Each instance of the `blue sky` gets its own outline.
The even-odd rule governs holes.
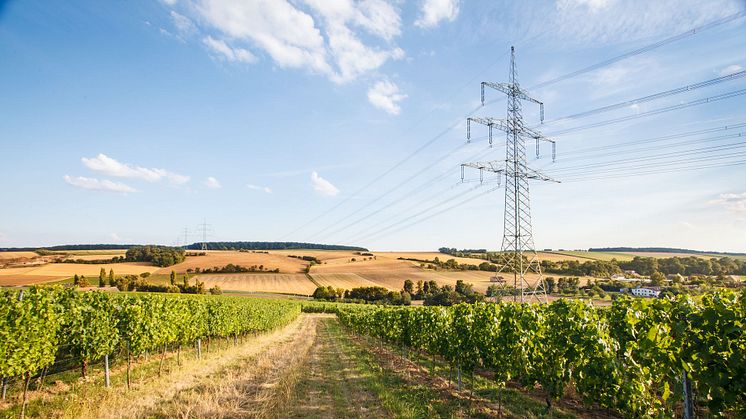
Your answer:
[[[429,250],[442,246],[499,248],[502,231],[503,192],[490,177],[481,187],[472,171],[460,185],[460,162],[504,159],[504,137],[496,133],[492,150],[487,147],[484,127],[473,126],[474,140],[466,145],[466,115],[505,117],[505,103],[496,91],[487,91],[487,106],[479,107],[481,81],[507,82],[510,45],[516,46],[520,82],[525,89],[744,10],[743,0],[679,1],[566,0],[523,2],[436,0],[401,1],[253,0],[106,2],[93,1],[47,2],[27,0],[0,2],[0,197],[0,247],[84,243],[146,243],[181,244],[186,226],[189,242],[198,241],[197,225],[205,219],[212,227],[209,240],[285,240],[356,244],[375,249]],[[557,141],[557,161],[552,164],[548,147],[537,160],[529,143],[529,163],[563,182],[531,185],[534,236],[538,248],[581,248],[607,246],[663,246],[746,252],[746,141],[733,126],[746,121],[746,94],[691,106],[682,105],[746,89],[745,77],[584,117],[555,121],[563,117],[740,72],[746,67],[746,16],[622,60],[529,92],[546,104],[546,123],[540,126],[536,107],[524,104],[526,122]],[[583,126],[636,115],[628,120],[577,130]],[[655,113],[680,104],[681,109]]]

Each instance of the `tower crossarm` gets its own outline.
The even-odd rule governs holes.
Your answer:
[[[537,170],[526,167],[525,166],[519,174],[518,172],[518,177],[521,177],[532,180],[538,180],[552,182],[557,183],[561,183],[560,181],[552,178]]]
[[[516,83],[505,83],[483,82],[481,84],[481,104],[485,105],[485,86],[486,86],[501,92],[509,96],[514,96],[519,99],[537,104],[540,106],[540,119],[542,123],[544,119],[544,103],[531,97]]]
[[[493,128],[500,130],[500,131],[509,132],[509,127],[507,121],[503,119],[494,118],[490,117],[468,117],[467,120],[467,142],[470,142],[470,131],[471,123],[474,122],[488,127],[488,134],[489,144],[492,145],[492,136]]]
[[[467,163],[461,164],[461,179],[463,183],[465,174],[463,170],[467,167],[472,168],[479,170],[480,178],[480,182],[484,182],[484,172],[496,173],[499,175],[501,175],[507,171],[504,167],[504,161],[492,161],[488,162],[479,162]],[[498,175],[498,186],[500,181],[500,177]]]
[[[553,140],[544,136],[540,133],[534,130],[524,126],[522,128],[522,132],[524,136],[534,139],[536,142],[536,157],[539,157],[539,146],[540,142],[546,142],[551,144],[552,148],[552,161],[554,162],[556,159],[556,142]]]

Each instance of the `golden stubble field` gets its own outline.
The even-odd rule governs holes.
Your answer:
[[[222,267],[229,264],[240,265],[244,267],[249,268],[254,265],[258,266],[263,265],[264,268],[268,270],[280,269],[280,273],[301,273],[308,263],[299,259],[291,258],[286,254],[274,252],[266,253],[259,253],[232,251],[206,251],[206,256],[188,256],[184,262],[169,267],[161,268],[156,271],[157,274],[169,274],[172,270],[178,273],[183,273],[190,269],[200,268],[201,269],[218,267]],[[200,253],[200,251],[193,251],[191,250],[187,253]]]
[[[376,257],[362,256],[350,251],[294,250],[261,252],[207,251],[205,256],[188,256],[185,262],[169,267],[161,268],[144,263],[93,264],[51,263],[0,270],[0,286],[30,285],[61,280],[76,274],[96,278],[102,266],[108,273],[111,268],[117,274],[139,274],[146,272],[153,274],[184,273],[189,269],[222,267],[230,263],[247,267],[263,265],[268,270],[279,268],[281,273],[259,273],[198,275],[210,287],[216,285],[227,291],[281,293],[309,295],[314,291],[316,284],[345,289],[368,286],[381,286],[391,290],[400,290],[407,279],[417,282],[434,280],[441,285],[455,285],[459,279],[472,284],[476,290],[483,292],[491,285],[490,279],[495,273],[482,271],[447,271],[422,268],[420,262],[398,259],[403,258],[425,260],[439,258],[442,262],[452,258],[461,263],[478,265],[483,259],[459,258],[436,252],[372,252]],[[125,254],[123,250],[108,250],[99,252],[91,251],[70,252],[69,258],[92,260],[109,258]],[[42,260],[34,252],[0,252],[0,258],[31,261]],[[303,273],[308,262],[288,256],[315,256],[322,264],[311,267],[310,278]],[[550,260],[579,259],[575,257],[555,254],[542,254],[539,256]]]

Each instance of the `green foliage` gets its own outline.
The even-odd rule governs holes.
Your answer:
[[[662,417],[670,415],[682,400],[681,381],[682,372],[687,371],[701,405],[706,405],[713,414],[725,413],[741,417],[746,411],[746,340],[744,333],[746,314],[746,290],[737,293],[725,290],[709,294],[697,300],[685,295],[672,299],[645,300],[621,297],[614,301],[611,308],[596,308],[584,302],[562,299],[547,305],[509,303],[487,304],[458,304],[452,307],[397,308],[373,306],[338,306],[336,310],[341,321],[354,331],[425,351],[443,358],[466,371],[481,367],[492,371],[498,384],[513,380],[531,389],[538,383],[545,391],[548,404],[564,395],[571,386],[582,399],[601,407],[615,409],[630,417]]]
[[[300,312],[300,303],[287,301],[257,300],[234,297],[210,297],[167,295],[121,295],[98,292],[81,293],[59,288],[33,288],[22,292],[11,290],[0,290],[0,377],[10,378],[36,372],[53,364],[60,344],[65,345],[67,351],[81,358],[84,372],[86,364],[123,348],[133,355],[139,355],[167,344],[183,344],[211,336],[234,336],[253,332],[268,331],[291,322]]]
[[[148,245],[146,246],[136,246],[127,250],[126,255],[126,261],[133,261],[150,262],[157,266],[164,267],[170,266],[185,261],[185,253],[184,248],[163,246]]]
[[[60,318],[57,308],[59,293],[37,288],[22,291],[10,290],[0,290],[0,377],[13,377],[28,373],[34,373],[51,364],[54,360],[59,338]]]

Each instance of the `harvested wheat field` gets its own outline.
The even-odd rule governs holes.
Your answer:
[[[489,262],[484,259],[474,258],[458,257],[447,254],[436,252],[377,252],[373,254],[378,258],[392,259],[396,260],[399,258],[425,260],[433,260],[437,257],[442,262],[453,259],[460,264],[465,264],[478,265],[483,262]],[[419,265],[419,262],[410,261],[418,265]]]
[[[117,275],[126,274],[139,274],[145,272],[153,273],[159,268],[149,263],[143,262],[125,262],[121,263],[95,264],[57,263],[51,263],[31,269],[27,274],[54,276],[64,278],[70,277],[76,274],[90,276],[98,276],[101,268],[105,269],[107,273],[112,269]]]
[[[184,262],[171,266],[157,270],[156,273],[161,274],[169,274],[172,270],[178,273],[183,273],[190,269],[198,268],[202,269],[218,267],[223,267],[229,264],[240,265],[244,267],[249,268],[254,265],[258,266],[262,265],[267,270],[272,270],[279,268],[281,273],[298,273],[303,271],[308,262],[275,253],[259,253],[232,251],[224,251],[206,251],[206,256],[188,256]],[[190,251],[187,253],[193,253],[199,251]]]
[[[210,288],[216,285],[225,291],[257,292],[287,294],[310,295],[315,291],[316,285],[307,278],[305,274],[299,274],[247,273],[245,274],[215,274],[199,275],[195,278],[205,283],[206,288]]]
[[[81,260],[104,260],[111,259],[115,257],[125,257],[126,251],[122,250],[120,251],[113,251],[105,253],[87,253],[83,254],[73,253],[66,253],[66,259]]]
[[[40,256],[36,253],[31,251],[4,251],[0,253],[0,261],[10,259],[17,259],[24,258],[29,259],[34,258]]]
[[[379,284],[366,279],[354,273],[313,273],[311,275],[318,284],[322,286],[331,286],[335,288],[340,288],[348,290],[359,287],[367,287],[380,286]]]
[[[303,249],[294,249],[292,250],[284,250],[270,251],[270,254],[275,254],[287,256],[291,255],[298,256],[311,256],[316,258],[322,262],[322,264],[333,264],[348,263],[352,257],[359,259],[363,257],[352,251],[322,250],[315,250],[311,249],[307,250]]]

